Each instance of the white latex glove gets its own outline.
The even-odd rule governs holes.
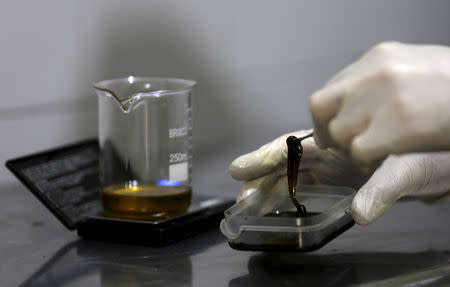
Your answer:
[[[319,147],[337,147],[349,151],[354,159],[363,164],[368,164],[392,154],[441,150],[450,150],[450,48],[442,46],[412,45],[391,42],[379,44],[366,53],[363,57],[340,72],[321,89],[312,95],[310,105],[315,127],[314,135]]]
[[[389,156],[373,174],[365,174],[352,164],[351,160],[331,149],[320,149],[311,137],[302,141],[303,149],[303,155],[300,163],[298,183],[350,186],[358,190],[352,205],[352,215],[356,222],[364,225],[372,222],[380,216],[393,204],[400,198],[407,195],[424,199],[438,198],[450,190],[450,152],[446,152],[406,154],[398,156],[394,155]],[[300,137],[309,133],[311,130],[296,132],[284,135],[265,145],[255,151],[240,157],[233,161],[229,168],[232,177],[245,182],[237,199],[240,200],[258,190],[265,191],[287,192],[286,168],[287,152],[286,138],[290,135]]]

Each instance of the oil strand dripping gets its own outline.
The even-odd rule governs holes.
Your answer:
[[[296,207],[297,211],[297,217],[303,217],[307,215],[307,212],[305,206],[299,203],[296,198],[296,188],[297,184],[298,170],[301,158],[303,152],[303,148],[301,144],[301,141],[306,138],[312,136],[312,134],[299,138],[293,136],[289,136],[286,141],[288,149],[287,166],[288,187],[290,199]]]

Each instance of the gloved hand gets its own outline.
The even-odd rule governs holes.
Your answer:
[[[350,186],[358,190],[352,205],[352,216],[358,224],[369,224],[379,217],[393,204],[400,198],[407,195],[424,199],[438,198],[450,190],[450,152],[422,153],[389,156],[374,172],[364,173],[353,164],[351,160],[344,155],[332,149],[319,149],[312,137],[302,141],[303,153],[299,169],[299,183]],[[245,182],[237,199],[240,200],[258,190],[265,191],[287,192],[286,167],[287,150],[286,139],[290,134],[299,137],[309,134],[312,130],[305,130],[284,135],[265,145],[253,152],[244,155],[233,161],[229,168],[232,177]]]
[[[450,150],[450,48],[442,46],[412,45],[391,42],[379,44],[366,53],[363,57],[340,72],[327,83],[323,88],[312,95],[310,102],[310,106],[315,126],[314,135],[319,147],[336,147],[349,151],[354,159],[363,164],[370,164],[391,154],[440,150]]]

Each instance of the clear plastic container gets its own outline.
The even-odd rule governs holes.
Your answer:
[[[309,216],[299,218],[295,217],[295,207],[291,202],[287,189],[285,193],[275,192],[257,192],[237,203],[227,210],[220,226],[222,232],[228,239],[229,244],[232,248],[240,250],[269,251],[315,251],[355,224],[349,210],[356,191],[347,187],[298,185],[296,196],[299,202],[306,206]],[[279,216],[287,213],[294,216]]]

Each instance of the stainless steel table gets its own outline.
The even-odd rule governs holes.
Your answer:
[[[218,229],[209,231],[193,238],[162,248],[114,244],[82,240],[73,232],[67,230],[18,182],[14,182],[11,177],[11,182],[0,184],[0,286],[199,286],[341,286],[382,283],[386,286],[397,286],[413,282],[417,286],[425,286],[429,284],[450,285],[450,204],[426,205],[419,202],[403,202],[396,205],[375,223],[367,227],[356,226],[316,252],[303,254],[242,252],[231,249]],[[240,186],[226,176],[226,168],[221,160],[198,165],[194,185],[207,192],[220,194],[228,193],[234,197]]]

